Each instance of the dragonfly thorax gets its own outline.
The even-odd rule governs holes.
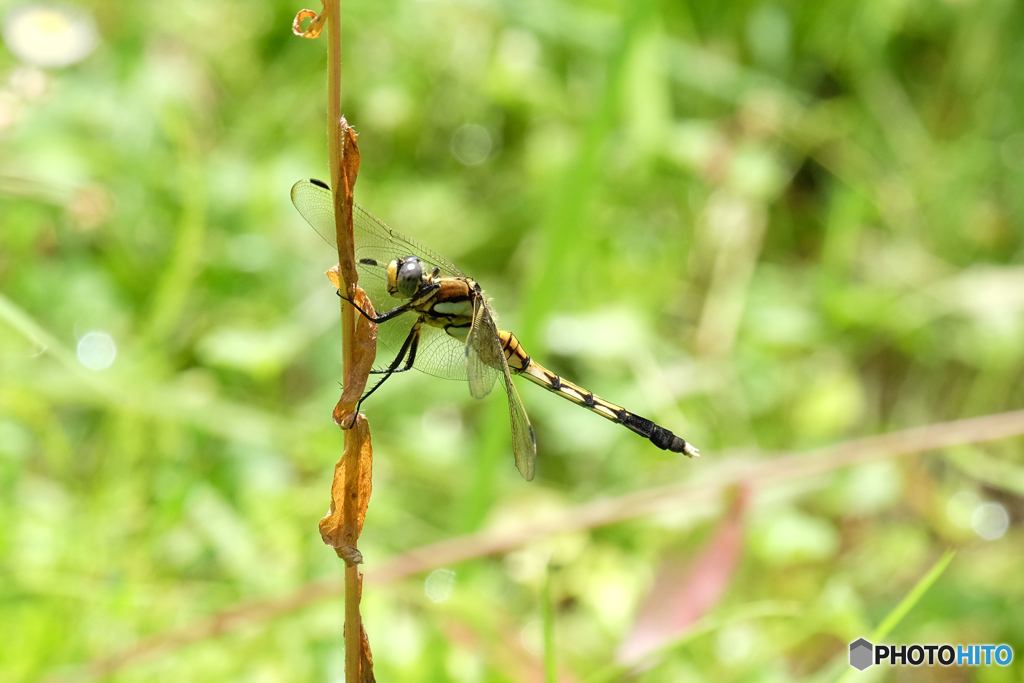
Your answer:
[[[417,294],[422,286],[429,280],[429,275],[425,276],[421,260],[415,256],[409,256],[392,261],[387,268],[388,291],[391,296],[396,298],[407,299],[411,298]]]

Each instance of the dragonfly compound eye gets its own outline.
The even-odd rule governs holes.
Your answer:
[[[410,298],[414,296],[419,290],[422,283],[423,273],[422,265],[419,259],[415,257],[411,257],[403,260],[405,261],[400,265],[397,276],[397,283],[399,292],[403,297]]]

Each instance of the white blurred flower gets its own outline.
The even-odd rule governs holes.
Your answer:
[[[62,67],[81,61],[93,51],[98,41],[95,25],[91,17],[77,9],[60,5],[28,4],[15,7],[7,12],[3,22],[2,31],[3,40],[13,55],[23,62],[44,67]]]

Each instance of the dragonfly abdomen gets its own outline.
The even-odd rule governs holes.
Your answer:
[[[527,353],[513,333],[506,331],[498,331],[509,368],[514,373],[524,377],[534,383],[569,400],[648,439],[659,448],[693,457],[699,455],[697,449],[680,437],[651,421],[597,396],[591,392],[562,378],[533,360]]]

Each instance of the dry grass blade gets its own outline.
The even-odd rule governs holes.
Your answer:
[[[524,525],[514,530],[487,530],[414,549],[383,562],[369,578],[371,584],[382,584],[436,568],[508,550],[547,536],[600,526],[693,504],[716,500],[730,487],[744,481],[756,490],[853,465],[964,444],[999,440],[1024,434],[1024,410],[930,425],[842,443],[833,446],[738,467],[726,465],[717,473],[700,480],[683,482],[593,502],[563,511],[556,517]],[[147,659],[255,623],[271,619],[342,594],[345,586],[333,578],[310,582],[291,593],[275,599],[247,603],[232,607],[190,627],[157,635],[115,655],[92,662],[74,673],[74,681],[93,680]]]

